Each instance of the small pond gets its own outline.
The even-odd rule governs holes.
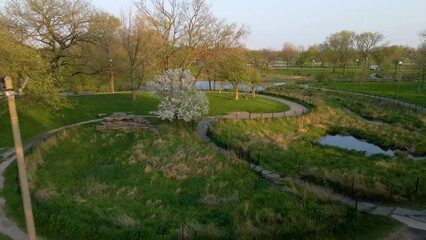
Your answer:
[[[266,82],[261,85],[263,86],[258,86],[256,87],[256,91],[263,91],[265,88],[275,86],[282,85],[286,83],[280,82]],[[197,81],[196,86],[197,89],[204,90],[209,90],[209,81]],[[251,87],[244,84],[239,84],[239,90],[245,92],[251,92]],[[225,90],[229,90],[234,89],[233,85],[229,83],[224,83],[223,88]],[[212,81],[211,80],[212,89],[220,90],[220,82],[216,82],[216,86],[214,89],[213,86],[214,82]]]
[[[324,145],[334,146],[349,150],[363,151],[366,152],[366,156],[370,156],[376,154],[383,154],[392,157],[395,155],[394,151],[390,150],[384,150],[378,146],[358,139],[352,136],[334,135],[336,136],[328,135],[324,137],[321,137],[320,142],[323,146]]]

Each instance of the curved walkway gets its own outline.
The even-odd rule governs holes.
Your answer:
[[[259,165],[250,164],[250,168],[261,175],[266,179],[273,182],[280,181],[288,181],[298,185],[302,185],[325,195],[332,199],[353,207],[360,212],[366,212],[375,215],[390,217],[403,223],[411,228],[419,230],[426,231],[426,211],[418,211],[410,209],[393,206],[381,206],[370,202],[360,201],[344,195],[336,193],[332,190],[328,188],[310,183],[300,179],[280,176],[280,175],[266,169]],[[229,156],[230,151],[222,148],[213,143],[207,135],[208,129],[217,121],[224,118],[241,119],[246,119],[253,118],[246,113],[242,114],[238,113],[232,113],[223,116],[206,118],[199,122],[197,129],[197,133],[200,139],[221,152]],[[290,101],[275,97],[262,95],[263,97],[290,105],[290,110],[286,112],[288,114],[260,114],[261,118],[282,117],[291,117],[300,115],[306,112],[308,110],[301,105]]]

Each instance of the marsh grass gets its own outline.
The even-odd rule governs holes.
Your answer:
[[[149,133],[135,133],[97,132],[93,126],[81,127],[67,131],[65,135],[57,134],[56,139],[36,148],[27,160],[36,162],[31,182],[37,232],[49,239],[179,239],[183,236],[187,239],[356,239],[361,229],[370,236],[382,236],[398,224],[392,221],[353,212],[345,206],[328,200],[300,187],[293,193],[270,187],[269,183],[250,171],[248,165],[237,158],[223,156],[198,140],[190,125],[184,124],[162,125],[160,136],[154,136]],[[23,212],[15,180],[16,174],[16,163],[6,170],[6,181],[3,193],[7,201],[6,212],[23,225]]]
[[[290,119],[252,120],[244,120],[240,121],[224,120],[216,123],[210,130],[209,135],[215,142],[224,147],[244,149],[260,154],[260,164],[268,169],[286,176],[298,176],[316,183],[332,187],[336,190],[350,195],[354,192],[358,197],[366,199],[407,204],[421,208],[425,208],[426,190],[426,161],[415,161],[407,157],[407,152],[416,155],[426,155],[426,137],[425,116],[410,110],[401,108],[394,109],[394,106],[382,105],[376,106],[374,102],[362,97],[346,96],[339,94],[328,95],[324,93],[301,89],[296,86],[290,86],[291,92],[284,85],[271,90],[276,94],[282,93],[301,100],[309,96],[315,104],[315,108],[309,114]],[[318,143],[319,138],[327,134],[335,134],[352,135],[356,137],[376,144],[386,149],[390,148],[397,151],[394,158],[379,154],[368,157],[362,152],[344,150],[336,147],[323,146]],[[369,108],[371,106],[377,109],[381,119],[389,123],[378,126],[367,122],[353,114],[358,113],[357,109]],[[346,106],[362,106],[352,109],[354,113],[345,113]],[[421,183],[415,193],[417,177]],[[355,178],[354,190],[352,190],[352,178]],[[374,117],[366,111],[365,115]]]

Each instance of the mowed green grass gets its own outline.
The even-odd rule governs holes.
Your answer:
[[[159,100],[152,97],[145,93],[138,93],[136,102],[133,103],[131,94],[106,94],[79,96],[68,97],[73,107],[54,112],[40,105],[34,106],[23,105],[17,100],[18,115],[23,142],[26,142],[41,133],[63,126],[79,122],[98,118],[96,115],[100,113],[111,114],[114,112],[132,112],[139,115],[147,115],[150,111],[154,111],[159,102]],[[9,114],[6,114],[0,118],[0,126],[1,132],[0,143],[0,147],[11,147],[13,143]]]
[[[371,94],[386,97],[395,99],[397,90],[397,82],[393,81],[388,81],[384,82],[335,82],[315,84],[314,86],[347,91],[352,91]],[[408,102],[416,104],[422,106],[426,107],[426,88],[424,89],[421,88],[421,82],[400,82],[400,89],[399,100]]]
[[[234,100],[235,96],[233,93],[228,93],[228,92],[220,94],[215,92],[208,92],[207,96],[209,100],[209,115],[213,116],[218,115],[224,115],[230,112],[243,112],[260,113],[264,113],[281,112],[289,110],[289,106],[280,102],[273,101],[260,97],[252,98],[251,95],[246,99],[243,98],[241,93],[238,101]]]
[[[100,113],[111,114],[114,112],[131,112],[138,115],[149,115],[151,111],[155,111],[160,100],[153,97],[145,93],[138,93],[136,102],[132,102],[132,97],[130,93],[125,93],[121,94],[105,94],[78,96],[68,97],[73,106],[73,108],[53,112],[46,108],[41,106],[30,106],[21,104],[17,104],[21,133],[23,141],[26,142],[38,135],[47,131],[66,125],[98,118],[96,115]],[[282,103],[260,98],[252,99],[252,98],[235,101],[232,94],[228,93],[219,94],[217,93],[207,93],[210,104],[210,108],[209,115],[221,115],[236,111],[244,111],[256,113],[265,113],[286,111],[290,108]],[[0,127],[1,131],[0,144],[0,148],[11,147],[13,142],[9,116],[6,114],[0,118]]]

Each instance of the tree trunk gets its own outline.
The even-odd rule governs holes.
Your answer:
[[[347,72],[347,67],[345,64],[343,67],[344,72],[344,76],[346,76]]]
[[[235,100],[238,100],[239,99],[239,95],[238,82],[235,82]]]
[[[424,89],[425,75],[425,70],[426,66],[424,65],[423,66],[422,82],[422,89]]]
[[[363,71],[364,75],[365,75],[367,67],[367,61],[368,60],[364,59],[364,66]]]
[[[208,81],[209,87],[210,92],[212,89],[211,80],[209,79]]]
[[[217,90],[216,89],[216,80],[213,80],[213,91]]]
[[[254,86],[252,86],[252,97],[255,98],[256,98],[256,87]]]
[[[110,65],[109,80],[110,90],[113,94],[115,92],[114,79],[114,75],[112,63],[110,61]]]
[[[136,100],[136,94],[135,79],[135,71],[136,70],[132,69],[131,79],[132,85],[132,101],[135,102]]]

